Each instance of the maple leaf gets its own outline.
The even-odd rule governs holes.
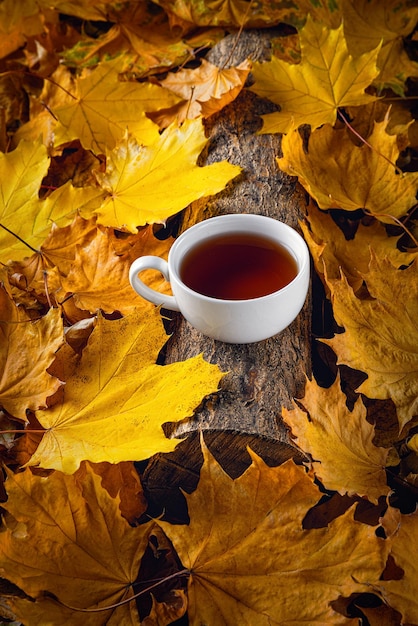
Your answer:
[[[344,29],[349,49],[355,50],[358,55],[373,49],[382,41],[382,46],[377,61],[380,72],[374,82],[380,89],[389,88],[399,95],[404,96],[406,78],[418,75],[418,64],[409,58],[404,47],[404,40],[414,29],[418,20],[418,7],[411,5],[407,2],[396,0],[387,0],[383,3],[379,0],[345,0],[342,4],[342,10],[344,22]]]
[[[401,613],[402,617],[402,624],[414,624],[418,623],[418,604],[416,590],[416,582],[418,574],[418,570],[417,561],[414,557],[414,549],[410,547],[417,544],[418,536],[418,512],[408,515],[402,515],[398,521],[396,532],[392,535],[392,542],[391,555],[395,560],[396,564],[403,569],[403,577],[399,580],[388,580],[379,583],[378,588],[384,599],[389,605]]]
[[[49,165],[49,159],[44,145],[39,140],[35,142],[21,141],[14,151],[4,154],[0,153],[0,173],[1,177],[0,190],[2,205],[0,209],[0,221],[2,225],[0,231],[1,261],[6,263],[10,260],[18,260],[27,256],[30,248],[37,250],[47,236],[53,223],[63,226],[71,222],[77,210],[86,206],[97,208],[102,200],[103,191],[93,188],[73,188],[70,182],[56,190],[43,200],[38,200],[38,192]]]
[[[147,308],[145,312],[141,309],[120,320],[108,321],[99,316],[77,368],[66,380],[64,401],[45,411],[36,412],[37,418],[46,431],[38,448],[28,464],[61,470],[66,473],[74,472],[82,460],[115,462],[144,459],[158,452],[173,451],[179,440],[166,438],[160,424],[189,417],[205,395],[216,391],[222,375],[217,367],[204,361],[201,355],[180,363],[162,366],[155,363],[158,354],[167,339],[158,310]]]
[[[170,73],[159,84],[182,98],[183,102],[169,109],[150,114],[150,117],[162,127],[166,127],[175,119],[180,125],[186,119],[194,119],[200,116],[206,118],[220,110],[235,99],[243,87],[251,67],[250,63],[247,59],[237,66],[228,68],[221,68],[203,59],[199,68],[191,69],[183,69],[174,73]]]
[[[392,399],[396,406],[400,429],[406,425],[418,411],[418,393],[417,378],[418,366],[416,308],[418,300],[418,258],[406,269],[397,269],[386,259],[380,259],[372,253],[369,270],[363,277],[371,297],[367,299],[357,298],[344,275],[340,280],[326,279],[331,293],[334,315],[337,323],[345,328],[345,332],[334,336],[334,338],[320,340],[331,346],[337,355],[339,364],[344,363],[367,374],[368,378],[356,390],[370,398],[383,399]]]
[[[1,182],[0,187],[1,201],[0,218],[2,226],[0,233],[0,242],[2,250],[9,248],[11,242],[28,255],[28,248],[6,230],[11,228],[16,235],[24,236],[28,213],[32,217],[35,212],[33,207],[37,202],[37,195],[41,181],[45,174],[49,165],[49,159],[46,152],[46,148],[39,141],[35,143],[23,142],[13,151],[6,154],[0,153],[0,164]],[[8,256],[3,253],[1,257],[5,262],[9,260]],[[32,229],[32,224],[28,227]]]
[[[342,270],[353,290],[358,291],[363,284],[363,276],[368,270],[371,257],[370,249],[371,247],[378,258],[388,258],[393,266],[398,268],[408,265],[414,260],[416,253],[402,252],[397,246],[400,236],[389,237],[382,223],[376,220],[368,225],[358,224],[354,238],[346,239],[343,232],[329,214],[318,209],[312,202],[307,212],[306,221],[300,224],[315,264],[315,268],[323,283],[327,287],[324,271],[329,279],[339,279]]]
[[[59,309],[51,309],[43,318],[33,322],[22,309],[18,308],[7,292],[4,286],[0,284],[0,363],[2,375],[0,381],[0,405],[12,415],[22,420],[26,419],[26,409],[34,410],[45,406],[47,398],[56,392],[62,383],[46,371],[54,361],[56,351],[64,342],[63,325]]]
[[[29,602],[16,598],[10,600],[10,605],[25,623],[46,625],[61,624],[76,625],[80,619],[80,612],[63,607],[44,593],[52,594],[62,603],[81,609],[112,605],[133,595],[132,586],[137,577],[142,557],[146,548],[152,524],[131,527],[120,514],[118,498],[112,498],[100,484],[101,479],[89,465],[85,467],[81,479],[76,476],[68,476],[56,471],[47,478],[36,476],[29,470],[14,475],[9,471],[6,483],[8,501],[3,505],[6,510],[5,524],[0,535],[0,571],[3,577],[17,585],[37,602]],[[99,622],[97,614],[83,613],[83,623],[93,625],[109,623],[139,626],[139,619],[133,603],[127,603],[104,613]]]
[[[388,119],[374,125],[374,130],[367,140],[372,149],[365,145],[357,146],[352,142],[350,132],[347,128],[337,130],[327,125],[312,132],[309,139],[308,152],[304,149],[302,139],[296,130],[283,138],[282,143],[283,157],[276,160],[281,170],[293,176],[298,176],[299,181],[322,209],[337,208],[352,211],[363,208],[383,222],[394,223],[390,216],[398,218],[402,216],[415,204],[418,181],[418,172],[399,173],[395,165],[400,153],[396,135],[389,135],[386,131]]]
[[[190,572],[188,587],[189,606],[188,613],[191,625],[206,624],[226,625],[231,624],[266,626],[271,624],[304,623],[320,626],[326,623],[346,624],[347,620],[332,609],[330,603],[341,595],[369,589],[368,584],[378,580],[389,547],[375,536],[374,529],[354,521],[352,509],[332,522],[327,528],[303,530],[302,523],[308,509],[317,503],[321,495],[304,469],[289,461],[278,467],[270,468],[250,449],[252,464],[242,476],[233,481],[203,447],[204,461],[197,489],[187,497],[190,524],[173,526],[166,522],[157,521],[173,543],[182,563]]]
[[[164,223],[167,218],[183,209],[194,200],[217,193],[223,189],[227,183],[241,172],[241,168],[226,161],[219,162],[200,167],[196,164],[198,157],[207,142],[201,120],[186,121],[181,128],[173,125],[166,129],[154,144],[147,146],[140,145],[131,137],[127,135],[108,157],[106,170],[104,174],[97,173],[98,182],[108,195],[100,208],[94,211],[100,224],[130,231],[136,234],[138,226],[148,223]]]
[[[55,130],[55,146],[79,138],[83,147],[94,152],[103,153],[108,149],[113,149],[122,138],[127,129],[144,144],[150,144],[158,138],[158,127],[146,116],[145,112],[154,110],[164,105],[169,106],[176,103],[175,97],[158,85],[128,81],[123,82],[119,80],[119,60],[99,64],[94,70],[84,70],[81,76],[75,79],[71,93],[63,91],[61,104],[50,108],[60,123]]]
[[[64,292],[73,293],[75,302],[79,308],[93,312],[99,309],[109,314],[116,310],[124,314],[128,314],[136,307],[150,307],[149,303],[134,293],[129,281],[129,269],[135,257],[151,254],[166,258],[172,242],[168,240],[160,241],[153,236],[151,226],[141,233],[141,245],[137,245],[130,255],[117,256],[112,246],[114,235],[107,230],[103,231],[96,229],[94,238],[83,246],[77,246],[72,264],[67,276],[63,278],[61,282]],[[149,282],[144,275],[144,280],[155,289],[162,290],[167,289],[167,282],[161,279],[161,275],[148,272],[153,275]]]
[[[333,125],[336,120],[338,108],[366,104],[376,99],[364,91],[377,75],[376,61],[380,46],[365,54],[353,57],[348,51],[342,25],[336,29],[330,29],[320,23],[316,23],[308,16],[306,23],[299,33],[302,59],[300,64],[290,64],[273,57],[271,61],[263,63],[254,63],[252,71],[256,82],[250,89],[259,95],[281,106],[281,111],[262,116],[264,123],[261,133],[287,133],[303,124],[310,124],[313,129],[327,123]]]
[[[374,427],[366,421],[366,409],[359,398],[350,412],[346,405],[346,397],[341,391],[339,375],[332,386],[328,388],[320,388],[315,381],[306,381],[304,397],[294,404],[293,410],[282,409],[282,416],[290,427],[299,447],[312,456],[315,473],[327,489],[337,491],[342,494],[365,496],[377,504],[379,497],[388,494],[390,490],[386,482],[385,466],[389,450],[373,446]]]

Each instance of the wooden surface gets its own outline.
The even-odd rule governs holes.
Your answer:
[[[272,464],[278,464],[291,456],[300,457],[291,442],[288,431],[281,419],[281,407],[290,407],[291,399],[303,396],[305,375],[311,375],[311,289],[302,312],[289,327],[274,337],[258,343],[238,345],[222,343],[206,337],[194,329],[180,314],[164,311],[172,320],[172,334],[165,352],[165,363],[184,360],[202,352],[206,360],[229,372],[224,378],[219,392],[204,400],[191,421],[168,432],[187,438],[174,453],[153,459],[144,472],[144,481],[149,497],[156,496],[170,484],[174,488],[178,484],[187,490],[192,489],[201,461],[196,431],[203,430],[210,449],[231,475],[245,469],[247,454],[244,447],[248,444]],[[261,115],[273,110],[272,105],[244,89],[235,101],[205,122],[209,142],[201,161],[202,165],[225,159],[242,167],[242,174],[218,195],[195,202],[184,211],[181,230],[210,217],[230,213],[254,213],[269,216],[285,222],[300,231],[298,223],[304,216],[308,199],[296,180],[278,170],[275,158],[281,155],[280,136],[256,134],[262,126]],[[249,54],[260,59],[268,53],[268,33],[251,33],[244,36],[234,50],[233,62],[239,62]],[[212,51],[218,65],[222,65],[234,46],[235,37],[223,41],[219,49]]]

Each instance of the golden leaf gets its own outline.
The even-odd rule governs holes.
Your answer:
[[[175,97],[167,91],[156,85],[119,80],[118,67],[119,60],[99,64],[94,70],[85,70],[80,78],[75,79],[71,93],[63,92],[61,104],[54,107],[53,112],[60,122],[55,131],[56,135],[55,146],[79,138],[85,148],[101,154],[108,149],[112,150],[122,138],[127,128],[142,144],[150,144],[158,138],[158,127],[145,115],[146,111],[152,111],[164,105],[169,106],[176,102]]]
[[[97,613],[88,614],[66,608],[45,595],[46,590],[62,602],[76,608],[95,608],[113,604],[134,595],[132,586],[136,579],[152,524],[146,524],[132,528],[120,514],[118,498],[112,498],[100,484],[101,478],[87,465],[81,478],[55,472],[46,477],[34,476],[29,469],[15,475],[9,472],[6,482],[7,494],[5,524],[0,535],[0,571],[4,577],[16,584],[37,602],[30,602],[16,598],[10,599],[10,605],[25,623],[49,626],[60,624],[78,624],[82,614],[83,625],[97,625]],[[128,603],[104,613],[107,623],[139,626],[139,620],[134,603]]]
[[[112,245],[113,236],[108,230],[102,231],[96,228],[95,237],[84,245],[77,246],[72,264],[67,276],[62,279],[62,287],[65,292],[74,294],[74,299],[77,306],[82,309],[94,312],[100,309],[106,313],[118,311],[125,315],[133,311],[135,307],[148,307],[152,306],[133,291],[129,281],[129,268],[135,257],[128,255],[118,256],[115,252]],[[142,232],[141,246],[137,245],[135,249],[136,256],[151,254],[166,258],[171,244],[171,240],[160,241],[153,236],[151,226]],[[157,290],[167,291],[167,282],[161,279],[161,275],[152,273],[152,279],[148,280],[144,277],[148,285]]]
[[[315,473],[327,489],[337,491],[341,494],[365,496],[377,504],[379,497],[388,494],[390,490],[386,482],[385,466],[389,450],[373,446],[374,427],[366,421],[366,410],[361,399],[357,400],[351,412],[346,405],[346,397],[341,391],[339,375],[336,380],[330,388],[320,388],[316,382],[307,380],[304,397],[295,403],[293,410],[282,409],[283,418],[290,427],[299,447],[311,455]]]
[[[404,1],[394,0],[386,0],[382,2],[378,0],[345,0],[341,3],[344,22],[344,29],[349,49],[354,51],[358,54],[363,54],[373,49],[382,41],[382,46],[377,61],[377,65],[380,71],[374,82],[379,88],[390,88],[400,96],[404,95],[405,82],[407,78],[418,75],[418,64],[410,59],[404,47],[404,40],[414,29],[418,20],[418,7]]]
[[[0,153],[0,171],[1,181],[0,186],[2,201],[0,209],[0,221],[3,226],[0,230],[1,261],[6,263],[10,260],[19,260],[30,254],[30,248],[39,249],[49,232],[53,222],[63,227],[72,221],[77,209],[87,206],[93,209],[100,205],[103,193],[100,189],[90,188],[73,188],[69,182],[56,190],[43,200],[38,200],[38,192],[49,165],[45,146],[39,140],[35,142],[21,141],[15,150],[6,154]]]
[[[308,244],[315,264],[315,269],[326,287],[324,271],[329,279],[339,279],[342,270],[353,290],[358,291],[363,283],[363,276],[368,270],[371,257],[371,247],[378,258],[388,258],[393,266],[398,268],[409,264],[416,258],[416,253],[402,252],[397,246],[400,235],[389,237],[382,223],[377,220],[368,225],[364,225],[360,222],[352,239],[346,239],[343,232],[329,214],[318,209],[311,202],[305,222],[301,224],[305,240]]]
[[[142,460],[158,452],[173,451],[179,440],[166,438],[161,425],[165,422],[180,420],[191,415],[204,396],[217,390],[222,375],[217,367],[204,361],[200,355],[183,362],[162,366],[155,363],[159,352],[167,339],[158,310],[147,308],[145,312],[141,309],[120,320],[108,321],[99,316],[79,364],[73,375],[66,380],[64,401],[46,411],[37,412],[37,418],[46,431],[38,448],[27,465],[58,469],[66,473],[74,472],[82,460],[117,462],[129,460]]]
[[[334,611],[330,603],[341,595],[369,590],[369,585],[378,580],[385,563],[387,548],[384,541],[377,538],[373,528],[354,521],[352,509],[332,522],[327,528],[304,530],[301,524],[308,510],[318,502],[321,494],[304,469],[289,461],[278,467],[270,468],[251,450],[252,464],[244,474],[235,480],[230,478],[204,448],[204,461],[197,489],[187,497],[190,525],[172,525],[161,521],[157,522],[173,543],[182,563],[190,572],[188,587],[189,606],[188,613],[191,626],[202,624],[232,624],[265,626],[273,624],[347,624],[346,618]]]
[[[345,332],[334,336],[334,338],[320,340],[331,346],[336,353],[340,364],[344,363],[367,374],[368,378],[358,387],[357,391],[371,398],[382,399],[392,399],[396,406],[400,430],[418,413],[418,343],[416,317],[418,298],[418,258],[407,269],[397,269],[386,259],[380,259],[372,253],[372,257],[369,271],[363,276],[371,298],[361,299],[355,295],[344,275],[340,280],[326,279],[331,293],[334,315],[337,323],[345,328]]]
[[[241,168],[224,161],[215,163],[202,167],[196,166],[197,159],[207,142],[201,120],[185,122],[182,127],[172,126],[165,130],[155,143],[149,146],[139,145],[133,138],[126,135],[123,141],[109,154],[106,172],[97,176],[99,182],[108,195],[100,209],[95,210],[100,224],[130,231],[136,234],[138,226],[148,223],[163,223],[170,216],[185,208],[189,203],[202,197],[212,195],[222,190],[228,182],[240,173]]]
[[[43,318],[33,322],[13,301],[2,285],[0,285],[0,365],[2,373],[0,383],[0,404],[13,416],[23,420],[26,418],[26,409],[34,410],[45,406],[47,398],[56,392],[62,383],[46,371],[54,361],[56,351],[64,342],[63,324],[61,318],[61,312],[57,309],[51,309]]]
[[[416,589],[416,583],[418,575],[418,566],[414,547],[417,543],[418,539],[418,512],[408,515],[401,515],[398,528],[393,536],[391,554],[398,566],[401,567],[404,573],[400,580],[388,580],[379,583],[378,588],[382,594],[385,601],[392,607],[401,613],[402,617],[402,624],[414,624],[418,623],[418,603]]]
[[[283,138],[282,143],[283,157],[276,160],[281,170],[293,176],[298,176],[299,181],[322,209],[339,208],[353,212],[361,207],[383,222],[394,223],[390,216],[401,217],[414,205],[418,181],[418,174],[414,172],[406,173],[399,173],[395,166],[399,153],[396,136],[387,134],[386,129],[388,120],[376,123],[373,132],[367,139],[373,149],[366,145],[356,146],[353,142],[349,130],[345,128],[337,130],[328,125],[314,131],[309,138],[308,152],[304,151],[302,138],[296,130]]]
[[[365,93],[365,89],[369,86],[377,75],[376,61],[380,46],[365,54],[353,57],[348,51],[342,24],[338,29],[330,29],[320,23],[315,23],[309,15],[305,25],[300,31],[300,40],[302,60],[300,64],[290,64],[273,57],[271,61],[263,63],[255,63],[252,70],[255,78],[255,83],[251,90],[281,106],[281,111],[265,115],[262,133],[286,133],[304,124],[310,124],[314,129],[326,123],[335,124],[338,107],[357,106],[373,101],[374,97]]]

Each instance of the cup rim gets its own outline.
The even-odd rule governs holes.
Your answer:
[[[193,296],[212,303],[218,303],[227,304],[234,306],[244,303],[260,302],[274,298],[279,294],[283,294],[293,286],[295,282],[301,279],[306,271],[306,267],[309,263],[309,249],[302,235],[293,227],[280,220],[259,214],[245,213],[232,213],[211,217],[195,224],[183,232],[174,242],[169,252],[168,260],[170,276],[170,283],[174,280],[179,283],[184,290]],[[173,268],[172,260],[177,248],[184,242],[183,236],[189,236],[190,231],[200,230],[205,227],[204,223],[223,220],[226,218],[233,218],[232,221],[237,217],[241,221],[243,217],[248,221],[258,221],[258,218],[280,224],[292,233],[292,237],[296,235],[299,241],[302,245],[303,252],[300,258],[294,254],[293,250],[290,246],[289,250],[293,255],[298,265],[298,271],[294,279],[293,279],[282,288],[265,295],[253,298],[241,299],[224,299],[206,295],[192,289],[184,283],[175,267]]]

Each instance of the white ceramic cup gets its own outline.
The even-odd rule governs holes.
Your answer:
[[[214,339],[230,343],[253,343],[272,337],[284,329],[297,317],[306,299],[309,284],[310,268],[309,252],[306,243],[299,233],[288,225],[275,219],[255,214],[229,214],[208,219],[196,224],[182,233],[174,242],[169,253],[168,262],[157,256],[143,256],[135,260],[130,268],[129,279],[134,290],[148,301],[167,309],[180,312],[197,330]],[[285,247],[296,260],[298,270],[295,278],[283,288],[268,295],[244,300],[226,300],[206,296],[191,289],[180,279],[180,269],[182,261],[191,249],[209,238],[232,233],[249,233],[266,237]],[[162,273],[166,280],[170,282],[173,296],[162,294],[148,287],[137,274],[145,269],[154,269]]]

